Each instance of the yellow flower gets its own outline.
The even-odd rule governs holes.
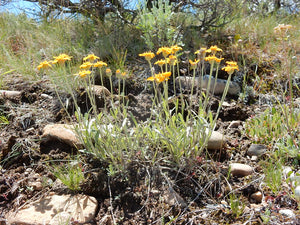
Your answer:
[[[44,61],[40,63],[37,67],[38,70],[50,68],[48,67],[52,67],[53,66],[49,63],[51,62],[45,61]]]
[[[51,62],[54,64],[59,63],[57,64],[62,64],[66,61],[70,61],[72,57],[68,56],[70,55],[64,54],[60,54],[60,55],[56,57],[52,57],[54,58],[54,61]]]
[[[222,61],[221,60],[225,59],[223,58],[218,58],[215,56],[207,56],[209,57],[205,57],[205,61],[207,61],[211,64],[215,62],[218,64]]]
[[[154,63],[155,64],[156,64],[160,66],[162,66],[166,64],[166,61],[164,60],[159,60]]]
[[[116,76],[117,78],[121,78],[122,74],[120,69],[117,69],[116,72]]]
[[[226,61],[226,64],[230,66],[234,66],[232,67],[237,66],[237,62],[231,61]]]
[[[127,77],[128,73],[126,72],[122,72],[121,75],[122,79],[128,78]]]
[[[156,83],[160,83],[164,81],[168,80],[171,75],[171,72],[165,72],[163,73],[154,74],[156,75],[153,77],[154,76],[147,78],[147,81],[155,81]]]
[[[141,54],[139,54],[139,56],[144,57],[145,57],[146,60],[149,61],[156,56],[155,55],[155,54],[150,51],[149,52],[145,52]]]
[[[189,59],[190,66],[191,64],[191,69],[196,69],[197,65],[199,62],[200,61],[195,59],[194,61],[190,60]]]
[[[168,63],[171,65],[175,65],[177,62],[177,57],[173,55],[170,55],[168,59]]]
[[[106,66],[108,65],[106,63],[102,61],[99,61],[95,63],[94,62],[93,67],[103,68],[101,67]]]
[[[92,63],[88,61],[89,62],[86,62],[81,65],[80,64],[80,69],[88,69],[94,65]]]
[[[173,54],[174,54],[179,51],[183,49],[179,46],[177,45],[173,45],[175,46],[171,46],[172,55]]]
[[[82,77],[80,78],[85,78],[86,76],[91,74],[91,71],[89,70],[81,70],[81,72],[80,70],[78,74],[74,74],[76,75]]]
[[[93,62],[94,61],[98,59],[99,59],[99,57],[94,55],[95,54],[90,54],[84,58],[83,57],[83,61],[87,61],[88,60]]]
[[[229,61],[225,63],[227,63],[227,66],[222,68],[222,70],[225,70],[229,75],[233,74],[233,73],[236,69],[237,71],[239,70],[238,66],[236,62]]]
[[[162,47],[160,48],[159,48],[156,54],[159,55],[161,53],[162,53],[164,58],[165,58],[172,53],[172,49],[169,47]]]
[[[212,53],[213,55],[213,56],[218,52],[222,52],[222,49],[218,48],[215,44],[215,46],[211,46],[210,49],[206,50],[207,53]]]
[[[107,76],[111,76],[112,74],[112,72],[110,68],[106,68],[106,74]]]

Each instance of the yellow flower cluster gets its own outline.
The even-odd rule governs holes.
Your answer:
[[[40,63],[37,67],[38,70],[44,69],[51,68],[53,64],[57,64],[61,65],[66,61],[70,61],[72,57],[66,54],[60,54],[59,56],[53,57],[55,59],[52,61],[44,61]]]
[[[38,70],[45,69],[52,67],[51,62],[47,61],[44,61],[40,63],[37,67]]]
[[[164,81],[167,81],[171,75],[171,72],[163,72],[165,73],[159,73],[154,75],[156,76],[152,76],[148,78],[147,77],[147,81],[155,81],[156,83],[160,83]]]
[[[56,64],[57,63],[61,65],[62,64],[66,61],[70,61],[72,57],[68,56],[70,55],[64,54],[60,54],[60,55],[56,57],[52,57],[54,58],[54,61],[52,61],[52,64]]]
[[[215,63],[216,62],[217,64],[221,64],[219,63],[225,58],[217,58],[216,55],[217,52],[222,52],[222,49],[218,48],[215,44],[215,46],[211,46],[207,51],[206,49],[206,53],[211,53],[212,55],[213,56],[209,56],[205,57],[205,61],[207,61],[211,64]]]
[[[165,59],[164,60],[162,59],[155,62],[154,64],[156,64],[160,66],[162,66],[166,64],[175,65],[178,61],[176,55],[176,53],[182,49],[180,46],[176,45],[169,47],[160,47],[156,53],[158,55],[162,53],[162,54]],[[149,51],[147,52],[145,52],[138,55],[145,58],[148,62],[149,61],[155,57],[155,55],[153,52]]]
[[[149,51],[150,52],[144,52],[146,53],[139,54],[139,56],[144,57],[145,57],[146,60],[149,61],[156,56],[155,55],[155,54]]]
[[[89,54],[89,55],[83,58],[84,63],[79,66],[80,70],[78,74],[74,74],[77,76],[80,76],[81,78],[85,78],[86,76],[91,74],[90,68],[94,67],[95,68],[100,68],[100,69],[104,66],[106,67],[107,65],[108,64],[102,61],[96,61],[100,59],[99,57],[93,54]],[[96,62],[94,62],[95,60]]]
[[[221,69],[224,70],[230,75],[233,74],[233,73],[236,69],[238,72],[239,68],[238,67],[237,62],[229,61],[226,62],[227,65],[223,68]]]

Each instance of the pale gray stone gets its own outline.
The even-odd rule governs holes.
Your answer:
[[[215,150],[222,149],[223,145],[224,145],[225,141],[226,140],[224,135],[217,131],[213,131],[209,139],[207,144],[207,148],[211,150]]]
[[[51,139],[57,139],[70,145],[75,147],[80,148],[83,146],[79,139],[74,130],[74,126],[73,125],[63,124],[49,124],[51,125],[46,125],[43,130],[42,138]]]
[[[109,90],[105,87],[100,85],[92,85],[91,88],[91,92],[92,90],[95,95],[100,97],[104,95],[105,96],[110,96],[111,94]]]
[[[182,208],[187,207],[187,203],[185,201],[174,189],[170,187],[171,188],[168,188],[165,192],[164,190],[163,197],[164,201],[169,205],[171,206],[178,205],[182,207]]]
[[[185,89],[189,89],[193,86],[198,89],[198,88],[207,89],[209,85],[209,90],[211,93],[218,94],[223,94],[226,84],[227,80],[211,77],[211,79],[209,75],[204,75],[201,82],[201,78],[197,76],[198,77],[192,78],[194,77],[186,77],[180,76],[182,77],[177,77],[176,80],[177,84],[181,83],[181,86]],[[240,92],[240,87],[237,82],[230,81],[229,85],[228,94],[233,95],[238,95]]]
[[[19,91],[2,90],[1,90],[0,91],[0,97],[5,98],[9,98],[7,99],[19,97],[21,96],[21,92]]]
[[[299,202],[300,200],[300,185],[298,185],[295,189],[294,191],[295,197]]]
[[[233,121],[229,124],[228,128],[230,129],[233,128],[237,128],[241,125],[241,121]]]
[[[22,225],[26,224],[27,225],[50,224],[52,225],[57,224],[67,224],[67,222],[71,220],[80,223],[86,223],[94,219],[98,203],[94,197],[78,194],[73,196],[71,195],[56,195],[46,196],[20,209],[16,212],[10,212],[7,218],[9,224]]]
[[[251,144],[251,145],[248,150],[247,153],[250,156],[260,156],[264,154],[267,150],[267,147],[265,145],[259,144]]]
[[[292,210],[288,209],[283,209],[279,210],[279,213],[284,216],[294,219],[296,218],[296,216],[294,212]]]
[[[231,175],[239,177],[242,177],[247,176],[253,173],[253,168],[250,166],[245,164],[237,163],[234,163],[230,164],[230,167]]]

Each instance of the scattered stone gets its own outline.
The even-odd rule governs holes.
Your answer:
[[[105,87],[100,85],[92,85],[91,89],[95,94],[95,95],[100,97],[104,95],[105,96],[110,96],[111,94],[109,90]]]
[[[46,138],[47,140],[56,139],[60,140],[60,141],[64,142],[73,147],[77,147],[78,148],[82,147],[82,144],[78,138],[74,131],[74,127],[73,125],[63,124],[53,124],[49,125],[46,125],[43,130],[42,138]]]
[[[261,203],[262,199],[263,196],[261,191],[259,191],[254,193],[249,197],[254,200],[255,200],[256,203]]]
[[[233,176],[242,177],[247,176],[253,173],[253,168],[250,166],[245,164],[237,163],[233,163],[229,165],[231,166],[230,167],[231,175]]]
[[[267,147],[265,145],[259,144],[251,144],[251,145],[248,150],[247,153],[250,156],[260,156],[266,152],[267,151]]]
[[[41,93],[41,97],[45,99],[51,99],[49,100],[53,99],[53,97],[49,95],[43,93],[42,95]]]
[[[4,90],[0,90],[0,97],[6,98],[10,99],[19,97],[21,96],[21,92],[19,91],[14,91]]]
[[[285,168],[284,166],[282,173],[285,179],[289,178],[290,177],[294,177],[294,174],[291,167],[287,166]]]
[[[172,206],[178,205],[183,208],[187,207],[187,204],[183,198],[177,193],[176,192],[173,188],[168,188],[168,190],[164,191],[163,196],[164,201],[169,205]]]
[[[28,182],[28,185],[34,189],[34,190],[39,191],[43,189],[43,186],[41,182],[39,181],[31,181],[33,182]]]
[[[295,188],[294,192],[296,200],[300,201],[300,186],[299,185]]]
[[[202,80],[202,82],[200,77],[194,77],[196,78],[181,76],[176,78],[177,83],[181,82],[181,86],[185,89],[191,89],[192,86],[196,87],[194,88],[196,89],[200,87],[200,84],[202,89],[206,89],[208,88],[209,80],[210,78],[210,85],[209,90],[211,93],[214,92],[214,94],[223,94],[227,81],[228,80],[220,79],[216,79],[212,76],[211,79],[209,75],[204,75]],[[240,88],[239,84],[233,81],[230,81],[228,92],[229,95],[238,95],[240,92]]]
[[[225,143],[225,136],[219,132],[217,131],[213,131],[209,139],[207,144],[207,148],[211,150],[217,150],[222,148],[224,143]]]
[[[97,200],[93,197],[79,194],[74,196],[70,195],[49,195],[34,202],[29,205],[22,208],[16,212],[10,212],[7,219],[10,225],[11,224],[19,225],[26,224],[69,224],[65,222],[71,221],[75,221],[79,223],[86,223],[94,219],[97,207]]]
[[[293,211],[289,209],[282,209],[278,211],[280,212],[279,213],[284,216],[294,219],[296,218],[296,217]]]
[[[258,160],[258,156],[251,156],[251,161],[257,161]]]
[[[237,128],[241,125],[241,121],[233,121],[229,124],[228,128],[230,129],[233,128]]]

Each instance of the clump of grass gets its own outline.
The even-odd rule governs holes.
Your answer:
[[[60,162],[60,163],[56,165],[56,164],[49,165],[50,170],[54,175],[57,178],[72,191],[78,191],[81,189],[80,185],[85,181],[83,169],[80,162],[78,160],[74,160],[72,161],[64,162]]]

